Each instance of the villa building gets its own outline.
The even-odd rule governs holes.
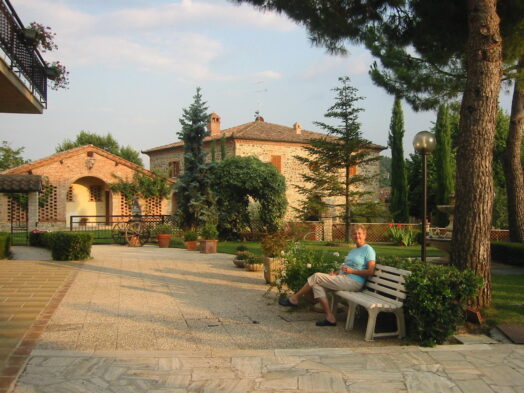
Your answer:
[[[291,127],[266,122],[260,115],[255,121],[221,130],[221,117],[214,113],[210,115],[209,128],[210,135],[204,139],[204,150],[208,153],[207,160],[211,160],[211,151],[214,145],[215,158],[218,162],[222,159],[220,146],[222,138],[224,138],[226,156],[256,156],[262,161],[271,163],[286,179],[286,196],[289,204],[285,219],[290,222],[296,216],[293,207],[298,207],[301,197],[295,186],[304,184],[301,174],[305,173],[308,169],[294,157],[299,156],[307,156],[305,148],[311,138],[325,137],[325,134],[304,130],[298,122]],[[163,171],[175,182],[183,170],[184,143],[181,141],[141,151],[150,157],[150,169]],[[358,168],[351,168],[352,174],[363,173],[373,175],[379,173],[379,165],[378,161],[364,167]],[[365,186],[371,200],[378,200],[379,185],[377,177],[369,183]],[[377,155],[385,148],[377,145],[372,145],[372,152]],[[173,196],[172,203],[176,206],[176,200]]]

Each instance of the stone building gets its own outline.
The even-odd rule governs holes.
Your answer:
[[[289,221],[293,221],[295,214],[293,208],[299,205],[301,196],[296,189],[295,185],[304,185],[301,174],[308,170],[294,156],[307,156],[304,146],[308,146],[308,140],[312,138],[325,137],[325,134],[304,130],[298,122],[291,127],[268,123],[260,115],[254,121],[227,129],[221,131],[221,118],[216,113],[212,113],[208,127],[211,134],[204,139],[204,151],[210,153],[214,145],[216,161],[221,161],[221,140],[224,138],[226,156],[256,156],[262,161],[272,163],[285,178],[286,182],[286,196],[289,204],[285,219]],[[173,143],[141,151],[150,157],[150,170],[159,170],[168,175],[174,182],[183,170],[183,158],[184,152],[183,141]],[[359,173],[378,174],[379,170],[379,165],[378,161],[365,167],[352,169],[353,174]],[[377,177],[365,187],[371,193],[369,199],[378,200],[379,185]],[[373,144],[373,153],[378,155],[384,147]],[[207,154],[207,160],[211,159],[212,154]],[[176,204],[174,196],[171,203]]]
[[[122,179],[130,181],[136,172],[153,175],[153,173],[120,157],[92,145],[88,145],[57,153],[45,158],[3,171],[2,175],[41,175],[48,192],[40,193],[40,198],[45,198],[45,204],[38,209],[38,222],[28,222],[29,231],[35,227],[52,230],[69,228],[71,216],[100,216],[109,222],[111,216],[132,214],[130,204],[121,193],[111,191],[109,184],[118,182],[117,176]],[[23,222],[27,220],[27,210],[6,194],[0,194],[0,231],[10,231],[10,222]],[[139,201],[142,214],[170,214],[168,201],[157,198]],[[85,224],[96,219],[87,217],[81,223]]]

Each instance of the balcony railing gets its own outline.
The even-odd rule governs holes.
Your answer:
[[[47,101],[47,89],[46,64],[39,53],[33,45],[25,41],[23,35],[24,26],[16,13],[9,0],[0,0],[0,49],[12,70],[40,101],[45,108]]]

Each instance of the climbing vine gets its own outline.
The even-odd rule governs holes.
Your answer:
[[[129,206],[135,198],[141,198],[145,199],[157,197],[164,199],[169,198],[171,187],[167,179],[157,172],[152,176],[143,173],[135,172],[132,181],[128,181],[115,174],[112,175],[120,181],[113,183],[109,183],[110,189],[115,192],[119,192],[124,195]]]

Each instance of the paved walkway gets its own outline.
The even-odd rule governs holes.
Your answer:
[[[207,255],[178,249],[132,248],[117,246],[95,246],[92,253],[94,258],[84,263],[40,262],[57,270],[75,271],[76,277],[36,343],[13,391],[17,393],[40,392],[176,392],[255,392],[259,393],[298,392],[516,392],[524,390],[524,347],[508,344],[483,344],[443,346],[433,349],[399,345],[397,339],[381,339],[369,344],[363,341],[363,325],[350,333],[344,331],[341,322],[336,328],[318,328],[312,323],[320,315],[307,310],[291,312],[275,304],[274,293],[263,297],[266,290],[261,273],[254,273],[235,268],[230,255],[220,254]]]

